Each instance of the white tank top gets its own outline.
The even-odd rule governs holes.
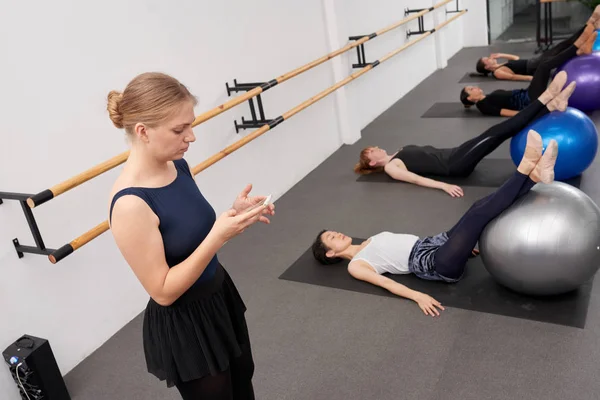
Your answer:
[[[359,260],[363,260],[375,269],[378,274],[388,273],[395,274],[409,274],[408,262],[410,254],[413,247],[419,237],[411,234],[399,234],[388,232],[382,232],[371,237],[368,244],[352,258],[350,262]]]

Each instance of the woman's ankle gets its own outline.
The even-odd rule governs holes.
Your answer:
[[[543,105],[547,105],[554,97],[554,95],[550,92],[547,90],[540,95],[538,99]]]

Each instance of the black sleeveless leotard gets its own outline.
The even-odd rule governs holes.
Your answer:
[[[526,59],[521,59],[517,60],[511,60],[501,65],[505,66],[510,69],[516,74],[521,75],[530,75],[526,72],[528,72],[527,66],[528,60]]]
[[[450,157],[455,148],[441,149],[427,145],[423,146],[411,145],[403,147],[393,158],[400,159],[405,165],[408,171],[421,175],[427,175],[450,176]]]

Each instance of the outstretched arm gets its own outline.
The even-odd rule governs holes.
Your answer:
[[[350,263],[348,269],[349,273],[355,278],[375,285],[383,288],[396,295],[415,301],[419,306],[425,315],[439,316],[439,311],[435,308],[437,307],[441,310],[445,309],[439,302],[428,295],[411,289],[388,278],[378,274],[374,271],[362,260],[358,260]]]
[[[409,171],[402,165],[397,165],[399,164],[393,161],[384,166],[385,172],[394,179],[414,184],[425,187],[444,190],[447,193],[454,197],[462,197],[464,194],[461,188],[457,186],[448,184],[443,182],[424,177]]]

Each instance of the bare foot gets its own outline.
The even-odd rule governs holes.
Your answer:
[[[541,103],[545,105],[549,103],[552,99],[560,94],[567,80],[567,73],[564,71],[559,71],[554,78],[547,88],[538,99]]]
[[[577,55],[587,55],[592,53],[594,43],[595,43],[598,34],[595,30],[592,34],[586,41],[577,51]]]
[[[558,154],[558,144],[553,138],[549,143],[544,153],[533,170],[530,174],[530,178],[535,182],[551,183],[554,179],[554,168]]]
[[[538,163],[542,156],[543,146],[543,142],[541,136],[537,132],[533,130],[529,130],[527,135],[527,139],[525,151],[522,159],[517,169],[521,173],[525,175],[530,175]]]
[[[558,95],[547,104],[547,109],[551,112],[556,110],[564,112],[568,106],[568,100],[574,91],[577,83],[573,81]]]

